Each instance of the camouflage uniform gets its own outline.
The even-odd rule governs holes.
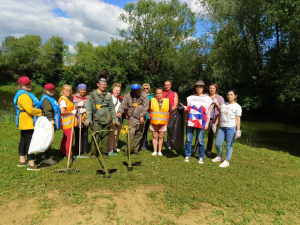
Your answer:
[[[109,130],[112,122],[117,119],[113,102],[112,97],[110,93],[105,91],[100,95],[96,89],[89,96],[87,102],[86,110],[87,110],[86,116],[86,120],[93,121],[93,131],[105,130]],[[108,154],[108,132],[100,132],[95,134],[95,136],[97,143],[101,143],[100,147],[101,153]],[[93,139],[92,141],[91,155],[96,155],[97,153],[96,147]]]
[[[140,141],[142,137],[145,123],[134,126],[136,124],[140,123],[140,118],[144,116],[144,121],[146,121],[145,117],[149,109],[149,102],[147,94],[143,92],[141,92],[140,96],[136,97],[131,92],[126,94],[118,110],[118,113],[123,113],[125,109],[128,109],[128,122],[130,126],[129,127],[129,134],[130,148],[130,152],[134,152],[137,153],[139,149]]]

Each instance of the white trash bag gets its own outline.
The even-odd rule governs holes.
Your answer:
[[[53,126],[49,120],[44,116],[42,116],[37,119],[35,125],[33,134],[29,148],[28,154],[38,153],[39,152],[44,152],[50,147],[54,140],[54,130]]]

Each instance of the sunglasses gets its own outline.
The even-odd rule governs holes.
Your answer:
[[[148,90],[150,88],[143,88],[144,90]]]
[[[211,83],[208,85],[217,85],[217,83]]]

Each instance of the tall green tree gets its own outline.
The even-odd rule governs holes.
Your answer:
[[[177,0],[164,1],[158,2],[151,0],[140,0],[137,2],[132,2],[127,4],[124,8],[125,12],[119,16],[119,20],[127,24],[127,30],[119,30],[120,34],[130,45],[129,53],[130,55],[130,67],[128,72],[131,80],[136,81],[146,81],[154,83],[157,87],[165,78],[161,76],[163,64],[166,63],[165,59],[174,56],[177,48],[186,40],[194,35],[196,22],[195,15],[187,5]]]

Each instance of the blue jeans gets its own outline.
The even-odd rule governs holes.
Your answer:
[[[226,139],[226,160],[230,160],[231,158],[233,149],[232,148],[233,141],[235,140],[236,128],[237,127],[220,127],[218,131],[217,136],[215,142],[215,146],[217,150],[218,156],[222,156],[222,144],[225,139]]]
[[[185,155],[188,157],[192,156],[191,155],[191,147],[193,138],[194,130],[195,129],[196,129],[196,133],[199,143],[199,158],[204,158],[205,149],[204,144],[204,130],[199,128],[189,127],[187,127],[186,130],[186,136],[185,151]]]

